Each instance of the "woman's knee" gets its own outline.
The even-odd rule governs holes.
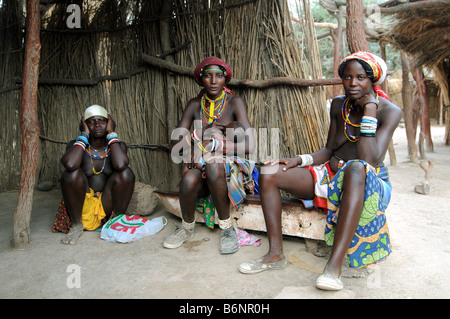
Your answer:
[[[130,168],[126,168],[126,169],[122,171],[122,177],[123,181],[130,184],[134,184],[135,180],[135,176],[133,172]]]
[[[277,180],[278,182],[278,177],[281,171],[279,167],[267,165],[268,166],[265,166],[261,167],[261,173],[259,174],[258,181],[259,185],[263,188],[272,185],[278,185]]]
[[[354,161],[354,162],[349,163],[347,169],[346,167],[346,172],[344,175],[344,180],[348,180],[347,181],[351,180],[352,183],[360,183],[365,181],[365,166],[363,163],[358,161]]]
[[[184,173],[181,178],[180,187],[180,192],[185,193],[192,191],[196,191],[200,186],[202,178],[201,176],[201,172],[199,171],[197,172],[193,170],[189,170]]]
[[[60,179],[61,185],[72,185],[70,186],[79,185],[84,185],[84,182],[85,176],[82,170],[78,169],[74,171],[69,171],[65,170],[62,174]]]
[[[205,171],[206,177],[208,180],[217,181],[224,178],[225,176],[225,171],[224,164],[222,163],[209,163],[211,164],[206,164]]]
[[[108,179],[103,191],[105,196],[110,193],[108,192],[116,190],[120,190],[120,192],[127,192],[128,190],[132,192],[134,188],[135,178],[133,171],[129,167],[121,171],[114,171]]]

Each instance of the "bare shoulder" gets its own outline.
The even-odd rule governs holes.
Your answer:
[[[227,96],[227,104],[232,113],[236,116],[239,114],[247,113],[247,108],[245,103],[241,97],[235,95],[229,94]]]
[[[341,114],[341,112],[342,104],[343,104],[345,100],[345,96],[343,95],[341,96],[337,96],[332,100],[330,109],[330,113],[332,116],[337,114]]]
[[[72,140],[68,142],[66,146],[66,152],[70,150],[73,146],[76,140]]]
[[[377,115],[379,119],[379,120],[393,122],[397,124],[400,120],[401,119],[402,111],[399,107],[390,101],[386,99],[380,97],[379,100],[379,111]]]
[[[197,116],[200,110],[200,100],[202,100],[198,97],[195,97],[188,101],[185,108],[183,112],[183,116],[184,118],[188,118],[192,120],[195,118],[197,118]]]
[[[243,100],[240,96],[232,95],[233,94],[228,94],[227,97],[229,103],[234,106],[241,107],[245,107],[245,104]]]
[[[232,118],[229,118],[228,121],[237,121],[246,129],[251,127],[252,126],[249,120],[247,112],[247,107],[245,103],[241,97],[234,95],[229,94],[228,96],[227,94],[227,104],[229,103],[230,108],[229,108]]]
[[[196,97],[191,99],[190,99],[186,105],[185,109],[185,113],[187,111],[191,111],[193,109],[197,110],[200,104],[200,100],[202,100],[198,97]]]

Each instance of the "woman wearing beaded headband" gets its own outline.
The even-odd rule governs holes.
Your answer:
[[[86,109],[80,123],[81,136],[67,144],[66,152],[61,160],[65,169],[61,178],[61,187],[65,207],[69,216],[70,224],[70,231],[61,242],[65,244],[74,244],[85,230],[94,230],[101,226],[102,222],[110,217],[113,213],[117,214],[126,213],[127,208],[133,192],[135,179],[134,173],[128,166],[129,161],[126,144],[120,141],[115,131],[116,123],[105,109],[98,105],[93,105]],[[56,229],[65,233],[67,229]]]
[[[278,190],[282,189],[303,199],[311,199],[316,207],[324,209],[327,214],[325,234],[326,243],[332,247],[331,255],[322,275],[316,280],[316,286],[321,289],[338,290],[344,288],[340,278],[342,261],[347,253],[350,267],[359,268],[384,259],[390,253],[391,248],[386,218],[384,213],[389,202],[391,189],[386,168],[383,162],[389,143],[401,117],[401,110],[389,101],[383,92],[375,86],[384,80],[386,70],[384,61],[367,52],[358,52],[342,60],[339,70],[346,96],[339,96],[333,99],[330,110],[330,123],[326,146],[313,154],[299,155],[293,158],[270,161],[261,170],[259,181],[262,205],[268,232],[270,247],[268,253],[260,259],[241,264],[239,270],[243,273],[255,273],[268,269],[280,269],[286,266],[286,258],[283,253],[281,223],[281,198]]]
[[[238,240],[230,214],[230,204],[236,208],[242,203],[245,197],[245,184],[251,183],[253,167],[249,161],[245,160],[246,155],[253,152],[254,146],[253,134],[248,134],[251,128],[245,104],[241,98],[234,95],[225,85],[231,80],[232,73],[231,68],[227,64],[217,57],[209,57],[198,64],[194,72],[195,81],[203,87],[198,97],[191,99],[186,106],[181,119],[173,133],[171,142],[172,158],[178,158],[180,149],[186,154],[182,168],[179,199],[182,215],[182,226],[167,238],[162,245],[166,248],[177,248],[194,235],[195,215],[195,209],[201,207],[205,215],[205,222],[207,226],[214,228],[214,215],[216,210],[219,218],[218,222],[221,232],[220,253],[225,254],[234,253],[239,249]],[[229,137],[236,135],[232,129],[237,127],[237,122],[247,134],[240,141]]]

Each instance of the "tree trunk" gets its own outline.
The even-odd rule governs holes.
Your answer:
[[[450,91],[450,59],[445,59],[439,63],[441,72],[439,72],[440,84],[442,94],[443,104],[444,104],[443,109],[443,113],[445,120],[445,126],[444,145],[450,145]]]
[[[39,138],[39,128],[37,114],[37,92],[39,71],[40,51],[40,23],[39,0],[27,0],[26,35],[26,42],[23,78],[21,117],[22,149],[20,187],[17,201],[17,205],[14,217],[14,246],[19,247],[29,243],[30,239],[30,219],[32,207],[37,159]]]
[[[165,104],[167,108],[167,114],[166,119],[168,139],[168,144],[170,144],[171,135],[177,124],[178,119],[176,105],[175,90],[174,92],[175,76],[166,71],[165,76],[165,87],[166,93],[165,100]],[[160,20],[160,31],[161,47],[163,52],[167,52],[172,49],[171,40],[171,25],[170,18],[165,18]],[[173,163],[173,161],[169,160],[170,168],[168,174],[168,180],[172,181],[169,186],[172,189],[176,189],[176,184],[180,178],[177,174],[178,170],[176,169],[177,165]],[[170,17],[172,10],[172,1],[163,1],[161,15],[164,17]],[[166,55],[163,60],[173,63],[174,59],[172,55]]]
[[[395,151],[394,146],[393,140],[392,138],[389,144],[388,150],[390,158],[390,165],[392,166],[396,166],[397,164],[397,160]],[[389,95],[388,88],[388,80],[387,76],[385,80],[380,86],[383,91],[388,95]],[[384,45],[380,43],[380,47],[381,55],[382,59],[386,61],[386,49]]]
[[[168,108],[167,112],[167,125],[169,136],[169,138],[172,131],[175,127],[177,123],[176,109],[174,89],[174,79],[172,74],[166,73],[166,104]],[[170,32],[171,32],[170,22],[170,18],[165,18],[160,21],[160,29],[161,45],[163,52],[169,51],[171,48]],[[172,9],[172,1],[164,1],[162,8],[162,16],[166,17],[170,17]],[[174,61],[173,56],[169,55],[165,57],[165,60],[173,63]]]
[[[418,163],[417,147],[415,143],[415,133],[413,115],[412,103],[411,98],[412,94],[411,89],[409,82],[409,67],[408,60],[405,54],[401,52],[402,76],[402,97],[404,118],[406,130],[409,157],[411,162]]]
[[[338,68],[339,64],[342,59],[341,54],[341,50],[343,30],[344,10],[344,6],[338,6],[338,12],[336,17],[338,21],[338,26],[335,32],[331,30],[330,31],[333,36],[334,44],[334,63],[333,74],[335,78],[339,78],[338,72]],[[333,97],[339,95],[339,91],[341,88],[341,86],[335,85],[333,87]]]
[[[360,51],[369,51],[368,43],[365,36],[364,17],[363,0],[347,0],[347,26],[346,30],[347,40],[350,52],[352,53]]]
[[[425,146],[425,150],[429,152],[434,152],[434,146],[432,140],[430,126],[429,108],[427,98],[427,89],[425,79],[422,68],[418,68],[412,63],[411,69],[413,77],[416,83],[417,89],[416,94],[418,103],[420,103],[422,107],[421,110],[421,119],[420,123],[421,127],[420,130],[424,136]]]

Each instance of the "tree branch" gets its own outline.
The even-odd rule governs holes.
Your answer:
[[[341,84],[342,82],[340,78],[324,79],[304,79],[285,77],[275,77],[267,80],[258,80],[246,79],[242,80],[236,79],[231,79],[231,81],[227,84],[232,87],[261,88],[265,88],[282,85],[306,87],[313,86],[332,85]],[[150,65],[158,68],[164,70],[182,75],[193,77],[194,73],[194,68],[185,67],[143,53],[142,56],[142,60]]]
[[[77,86],[93,86],[103,81],[115,81],[129,78],[132,76],[142,73],[146,71],[146,67],[141,67],[122,74],[110,75],[96,77],[89,79],[63,79],[41,78],[39,80],[39,85],[56,85]],[[17,79],[16,83],[21,85],[21,80]]]

